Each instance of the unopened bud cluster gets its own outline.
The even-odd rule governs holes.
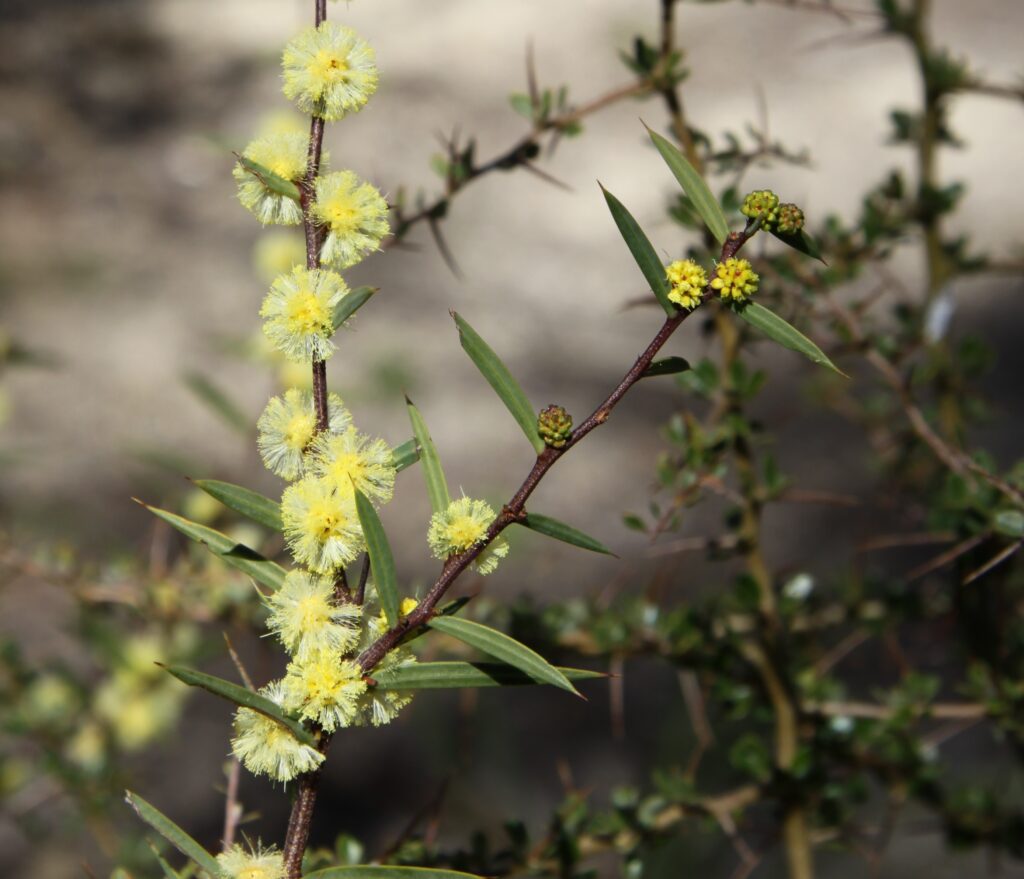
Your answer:
[[[754,219],[761,217],[762,221],[762,227],[767,230],[771,229],[778,217],[778,211],[780,202],[778,197],[772,190],[756,190],[749,193],[745,198],[741,208],[741,213],[749,218]]]
[[[573,421],[571,415],[561,406],[553,404],[541,410],[538,417],[538,431],[547,446],[558,449],[562,448],[566,445],[572,434]]]
[[[800,208],[792,203],[781,203],[779,198],[772,190],[754,190],[745,197],[741,210],[744,215],[751,219],[761,218],[761,227],[766,231],[784,234],[794,234],[802,229],[804,224],[804,215]]]
[[[797,205],[790,203],[780,205],[778,218],[776,228],[778,232],[785,234],[794,234],[803,229],[805,219],[802,211]]]

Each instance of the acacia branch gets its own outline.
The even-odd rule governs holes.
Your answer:
[[[413,227],[425,221],[435,224],[444,218],[454,197],[474,181],[496,171],[509,171],[518,168],[537,170],[530,162],[541,152],[544,135],[551,133],[559,134],[585,118],[628,98],[644,96],[653,90],[653,85],[649,80],[643,79],[613,89],[573,110],[536,122],[532,131],[489,160],[479,165],[470,163],[459,176],[449,174],[442,194],[408,216],[396,209],[396,226],[392,236],[383,243],[382,250],[399,244]],[[449,158],[458,158],[458,144],[454,141],[448,144]]]
[[[607,421],[614,409],[630,389],[643,375],[665,343],[693,311],[682,311],[668,317],[654,337],[610,394],[572,433],[566,444],[561,448],[546,447],[538,456],[532,468],[520,486],[488,528],[483,539],[468,550],[451,556],[446,560],[439,576],[417,607],[360,654],[357,660],[366,675],[409,633],[426,624],[434,614],[435,607],[454,582],[487,547],[510,525],[523,519],[527,500],[555,463],[592,431]],[[742,232],[731,233],[722,248],[721,261],[734,256],[757,230],[755,223]],[[711,297],[713,290],[708,285],[704,294],[704,301]]]

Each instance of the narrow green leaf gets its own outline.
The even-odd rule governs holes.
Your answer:
[[[399,472],[411,466],[419,460],[420,454],[415,438],[413,438],[393,448],[392,455],[396,471]]]
[[[294,183],[284,178],[262,165],[244,156],[236,154],[239,164],[259,179],[267,188],[276,193],[292,199],[298,202],[301,196],[298,186]]]
[[[795,233],[783,233],[776,231],[770,232],[773,236],[790,247],[827,265],[821,253],[820,247],[812,236],[803,229]]]
[[[420,459],[425,478],[429,498],[433,512],[444,512],[450,504],[450,496],[438,454],[421,414],[412,402],[406,398],[410,418],[414,434],[420,453]]]
[[[515,667],[501,663],[474,663],[454,661],[420,662],[394,668],[374,676],[377,690],[387,691],[537,685],[537,681]],[[554,667],[569,680],[586,680],[608,677],[603,673],[581,669]]]
[[[537,412],[518,383],[498,356],[465,320],[459,314],[451,312],[459,331],[461,345],[517,422],[538,455],[545,450],[545,444],[537,429]]]
[[[281,566],[265,558],[247,546],[240,544],[218,531],[191,521],[168,511],[145,505],[148,510],[190,538],[205,545],[217,556],[229,564],[248,574],[259,582],[274,589],[278,588],[284,580],[285,572]]]
[[[213,877],[220,876],[220,871],[215,858],[176,824],[144,799],[127,790],[126,801],[143,821],[155,830],[183,854],[194,862]]]
[[[164,875],[165,879],[181,879],[181,875],[171,867],[169,863],[163,857],[158,849],[151,839],[146,839],[147,843],[154,857],[158,863]]]
[[[278,705],[260,694],[232,682],[182,666],[162,666],[165,670],[187,685],[201,688],[239,706],[248,708],[273,720],[285,728],[298,740],[304,744],[315,746],[315,741],[312,735],[301,723],[286,715]]]
[[[519,521],[518,523],[536,532],[584,549],[595,552],[615,556],[612,552],[600,542],[584,533],[560,521],[553,518],[534,513],[529,513],[524,520]]]
[[[601,185],[602,192],[621,235],[654,294],[665,311],[670,316],[678,313],[677,307],[667,298],[670,288],[666,275],[666,269],[654,248],[639,225],[622,203]]]
[[[546,683],[580,695],[563,673],[534,651],[507,635],[484,625],[455,617],[434,617],[427,626],[451,636],[489,655],[518,669],[539,683]]]
[[[736,309],[737,314],[753,326],[784,347],[802,354],[814,362],[824,366],[840,374],[844,375],[821,350],[818,346],[786,321],[765,307],[755,302],[748,302],[740,308]]]
[[[281,532],[283,527],[278,503],[255,491],[231,483],[208,479],[193,480],[195,485],[228,507],[248,518],[277,532]]]
[[[676,356],[673,356],[652,362],[650,366],[645,370],[641,377],[652,377],[682,373],[691,369],[690,363],[686,359]]]
[[[397,577],[393,556],[388,539],[378,515],[372,504],[360,490],[356,489],[355,494],[357,513],[363,530],[372,571],[381,607],[384,611],[389,624],[394,627],[399,620],[399,607]]]
[[[721,206],[700,174],[673,144],[649,128],[647,128],[650,138],[689,199],[719,244],[724,244],[729,234],[729,225]]]
[[[360,286],[350,291],[335,307],[333,314],[333,324],[336,331],[380,289],[368,286]]]
[[[453,870],[402,866],[374,865],[356,865],[324,868],[305,875],[305,879],[483,879],[476,875]]]
[[[185,374],[182,379],[186,386],[204,403],[214,412],[223,419],[225,423],[241,434],[248,435],[251,430],[250,418],[232,401],[224,391],[203,375],[194,371]]]

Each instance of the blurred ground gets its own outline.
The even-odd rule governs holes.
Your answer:
[[[308,20],[310,3],[296,0],[103,0],[36,3],[8,0],[0,10],[0,321],[13,340],[59,359],[57,368],[10,371],[5,377],[12,414],[0,433],[5,529],[69,539],[97,555],[142,546],[150,521],[128,498],[172,502],[184,483],[144,462],[156,450],[196,463],[193,472],[275,491],[253,451],[185,390],[180,375],[197,369],[227,387],[254,421],[274,387],[267,372],[226,354],[227,343],[255,333],[263,285],[253,274],[250,252],[262,231],[234,201],[230,149],[242,148],[265,112],[288,109],[279,89],[277,59],[283,41]],[[559,401],[581,418],[603,397],[650,335],[658,319],[652,311],[620,309],[642,286],[599,196],[598,177],[625,202],[666,254],[683,242],[661,215],[671,179],[645,141],[638,117],[661,125],[660,107],[626,103],[589,120],[584,138],[564,143],[544,168],[573,188],[566,193],[524,174],[489,176],[458,197],[444,228],[465,280],[452,277],[422,229],[414,238],[423,246],[372,258],[350,280],[382,287],[329,367],[332,385],[351,404],[359,427],[398,443],[409,435],[400,391],[412,394],[432,427],[453,484],[499,503],[527,470],[530,451],[459,347],[447,309],[458,309],[503,356],[535,402]],[[440,132],[474,134],[482,158],[501,152],[524,131],[505,96],[524,89],[524,49],[532,40],[542,85],[570,84],[570,98],[581,103],[629,79],[615,55],[639,32],[653,37],[657,2],[498,0],[380,0],[331,5],[330,14],[358,28],[377,48],[383,86],[367,110],[328,132],[336,166],[353,167],[389,192],[437,187],[428,165]],[[814,168],[760,170],[747,179],[802,204],[810,218],[854,212],[864,189],[908,155],[885,147],[888,109],[918,100],[908,59],[897,45],[864,40],[872,21],[729,3],[681,6],[679,33],[693,75],[683,90],[693,124],[713,133],[758,121],[762,94],[773,136],[812,153]],[[667,387],[642,387],[607,426],[564,462],[537,494],[536,506],[598,535],[627,559],[625,565],[576,557],[568,574],[562,551],[539,542],[505,566],[495,588],[546,594],[620,577],[644,547],[618,525],[622,510],[644,508],[659,442],[653,429],[679,400]],[[969,150],[943,153],[943,170],[970,182],[955,224],[999,257],[1022,237],[1010,199],[1024,166],[1024,131],[1018,107],[982,97],[959,101],[953,122],[968,134]],[[1020,0],[936,1],[936,40],[976,60],[989,80],[1008,83],[1020,74]],[[808,434],[775,393],[761,403],[780,434],[784,463],[794,465],[813,489],[850,489],[833,442]],[[1014,382],[1022,364],[1010,322],[1000,318],[1010,286],[996,282],[957,289],[960,322],[987,329],[1002,358],[997,390]],[[388,520],[404,571],[429,574],[423,533],[427,506],[415,476],[405,475]],[[815,523],[772,520],[775,556],[788,561]],[[543,790],[508,792],[507,811],[538,809],[559,790],[553,770]],[[630,761],[625,746],[580,758],[594,778]],[[670,346],[692,360],[700,344],[688,330]],[[808,367],[783,353],[772,360],[798,379]],[[372,745],[385,750],[404,735],[397,727]],[[918,255],[908,251],[900,268],[912,282]],[[993,437],[997,451],[1013,452],[1013,437]],[[393,771],[400,771],[428,753],[408,754]],[[825,544],[815,543],[810,564],[824,560]],[[357,789],[381,780],[348,778]]]

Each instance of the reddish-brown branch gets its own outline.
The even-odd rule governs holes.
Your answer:
[[[302,861],[309,837],[320,775],[318,770],[304,775],[299,779],[298,788],[291,812],[284,847],[284,866],[287,879],[297,879],[301,878]]]
[[[320,774],[315,771],[301,776],[298,782],[298,790],[291,811],[283,852],[286,879],[301,879],[302,862],[309,836]],[[307,270],[316,270],[320,265],[321,228],[312,211],[316,182],[320,168],[324,130],[324,119],[314,114],[311,118],[306,173],[300,187],[300,204],[302,208]],[[325,360],[314,359],[312,363],[312,388],[316,418],[316,428],[318,432],[326,430],[328,426],[328,396]],[[314,17],[317,27],[326,20],[326,0],[315,0]],[[321,748],[325,749],[329,741],[328,737],[321,740]]]
[[[445,562],[440,575],[414,611],[402,619],[362,653],[358,660],[364,672],[369,673],[404,636],[429,621],[438,603],[453,583],[505,528],[523,518],[527,501],[540,482],[559,459],[568,452],[593,430],[607,421],[615,407],[630,389],[643,375],[665,343],[691,313],[683,311],[669,316],[652,340],[606,399],[575,429],[566,445],[559,449],[547,447],[538,456],[526,478],[489,527],[483,540],[465,552],[452,556]],[[735,255],[756,230],[756,224],[751,224],[743,232],[730,234],[722,248],[721,259],[725,260]],[[706,297],[712,292],[707,288]]]

